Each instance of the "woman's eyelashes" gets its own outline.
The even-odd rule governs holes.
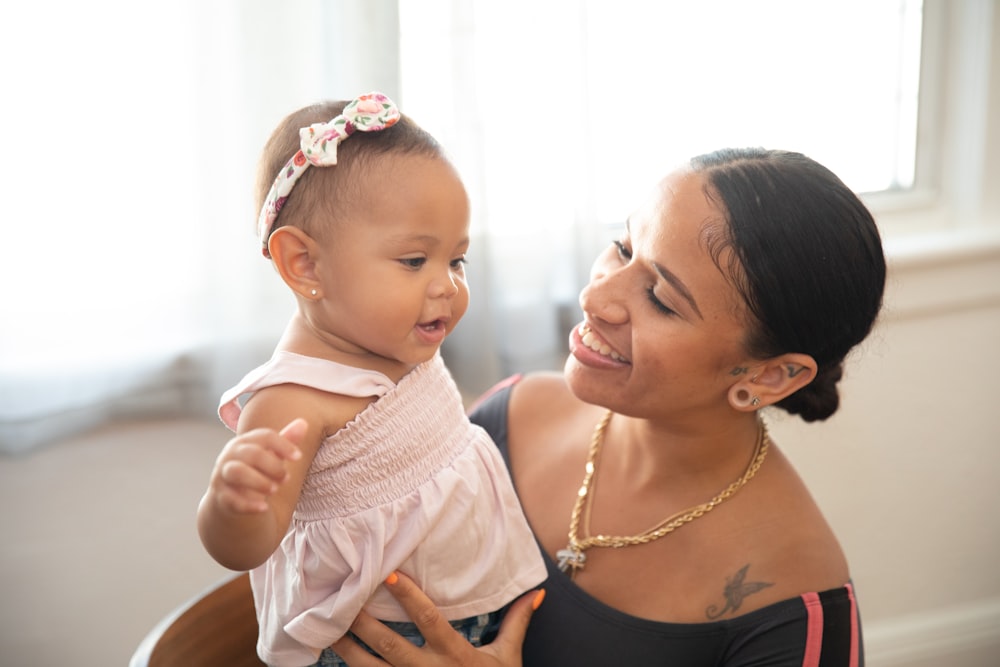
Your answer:
[[[662,313],[668,315],[672,315],[676,314],[675,311],[670,308],[657,298],[654,291],[654,286],[647,287],[647,296],[656,309]]]
[[[663,303],[655,294],[655,286],[646,287],[646,293],[649,300],[658,311],[667,315],[676,315],[675,311]],[[617,254],[624,263],[628,263],[632,258],[632,251],[623,241],[615,240],[613,242],[617,250]]]
[[[622,260],[626,262],[630,260],[632,256],[631,250],[627,247],[623,241],[618,240],[614,240],[613,243],[617,249],[617,253]]]

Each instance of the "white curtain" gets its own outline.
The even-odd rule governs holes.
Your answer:
[[[470,266],[471,312],[446,343],[447,359],[460,384],[475,393],[506,373],[560,366],[565,356],[567,329],[580,319],[576,298],[594,256],[620,232],[621,223],[661,177],[690,156],[728,146],[762,146],[803,151],[827,165],[859,192],[906,187],[913,181],[922,0],[840,0],[833,2],[710,0],[703,2],[649,2],[645,0],[425,0],[400,3],[402,89],[405,109],[449,145],[472,193],[474,229]]]
[[[291,3],[262,0],[176,0],[169,2],[38,0],[4,8],[0,75],[6,101],[0,109],[3,262],[0,269],[0,451],[19,451],[122,413],[203,414],[212,412],[218,392],[268,356],[293,307],[290,296],[256,248],[251,192],[257,156],[273,126],[290,110],[322,98],[354,95],[358,79],[373,87],[398,88],[395,4],[306,1]],[[344,55],[351,36],[362,36],[371,58]],[[331,40],[344,25],[357,28]]]
[[[921,0],[647,2],[643,0],[419,0],[177,0],[170,2],[35,0],[3,9],[0,81],[7,101],[0,108],[3,261],[0,271],[0,451],[17,451],[121,413],[210,414],[220,391],[267,357],[294,307],[290,295],[255,246],[251,190],[258,153],[274,125],[290,110],[323,98],[348,98],[363,90],[382,89],[445,144],[467,183],[473,202],[473,240],[468,268],[473,305],[443,351],[461,387],[472,396],[509,373],[561,366],[568,330],[580,317],[576,296],[597,251],[608,244],[633,206],[663,174],[690,155],[728,145],[760,145],[804,151],[831,167],[859,191],[903,186],[912,175]]]

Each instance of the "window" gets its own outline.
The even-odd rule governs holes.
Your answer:
[[[471,2],[454,11],[451,25],[442,27],[441,12],[401,2],[402,70],[406,107],[414,114],[437,120],[439,100],[451,100],[459,127],[465,115],[475,115],[482,152],[473,159],[486,161],[489,177],[482,180],[491,191],[526,191],[542,209],[553,190],[524,182],[578,189],[571,201],[583,202],[599,221],[618,220],[661,175],[689,156],[727,145],[757,145],[801,151],[827,165],[858,192],[899,191],[914,185],[922,24],[922,0],[853,0],[831,3],[784,0],[649,3],[626,0],[613,4],[591,0],[584,2]],[[503,208],[504,226],[536,227],[537,219]]]
[[[989,231],[1000,249],[1000,72],[1000,13],[992,0],[771,0],[747,1],[425,0],[421,2],[302,0],[297,12],[280,3],[184,0],[173,3],[39,1],[13,4],[0,52],[13,66],[3,72],[5,88],[22,103],[5,106],[0,132],[10,157],[3,172],[6,208],[0,302],[0,447],[28,442],[21,432],[54,423],[53,415],[93,411],[140,394],[179,396],[181,405],[210,405],[189,395],[196,384],[210,397],[268,354],[294,304],[257,249],[249,195],[257,153],[276,122],[294,108],[323,97],[344,98],[370,87],[384,89],[451,151],[473,197],[474,239],[470,272],[477,296],[451,347],[464,389],[483,389],[504,373],[560,364],[578,293],[596,251],[658,178],[688,155],[728,144],[781,146],[803,151],[828,165],[867,197],[890,241],[917,232],[916,253],[974,246]],[[54,43],[57,57],[31,57]],[[930,229],[958,242],[920,234]]]
[[[801,151],[829,167],[868,201],[882,229],[890,258],[962,253],[992,234],[988,247],[1000,248],[1000,192],[986,184],[1000,182],[999,118],[995,61],[998,19],[992,0],[787,0],[676,2],[569,0],[491,2],[487,0],[430,0],[419,3],[399,2],[402,106],[450,148],[472,195],[474,233],[469,275],[478,288],[471,325],[463,322],[453,346],[460,383],[472,388],[485,384],[463,373],[494,348],[501,368],[511,372],[560,364],[565,348],[564,328],[576,320],[577,293],[586,281],[591,260],[615,233],[608,227],[619,224],[664,174],[692,155],[728,145],[752,145]]]

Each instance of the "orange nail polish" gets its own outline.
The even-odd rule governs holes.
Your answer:
[[[536,594],[532,602],[532,610],[537,610],[542,603],[545,597],[546,593],[545,589],[541,589]]]
[[[398,581],[398,577],[397,573],[393,572],[386,578],[385,583],[388,585],[395,585]]]

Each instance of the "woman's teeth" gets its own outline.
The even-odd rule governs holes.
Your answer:
[[[581,325],[580,330],[581,339],[584,345],[600,354],[611,358],[617,361],[625,361],[625,359],[606,344],[599,340],[586,325]]]

